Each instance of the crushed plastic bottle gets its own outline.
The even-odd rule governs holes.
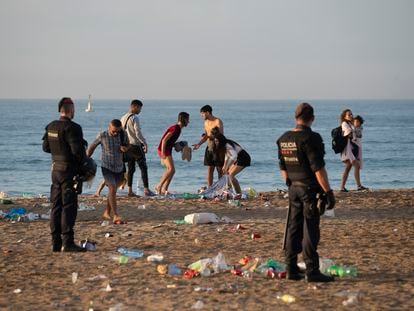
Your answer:
[[[329,276],[329,273],[327,272],[330,267],[335,265],[334,261],[330,259],[326,258],[319,258],[319,266],[320,272],[324,274],[328,274]]]
[[[200,195],[196,194],[187,193],[183,193],[183,198],[187,200],[190,199],[196,199],[200,198]]]
[[[118,252],[127,257],[136,258],[140,258],[144,256],[144,252],[140,250],[130,249],[125,248],[121,247],[117,249]]]
[[[249,198],[253,198],[257,196],[257,191],[253,188],[249,188],[247,189],[248,191]]]
[[[184,220],[174,220],[174,223],[178,225],[187,225],[192,224]]]
[[[296,302],[296,298],[294,296],[287,294],[279,294],[278,296],[277,294],[277,299],[281,300],[286,303],[291,303]]]
[[[174,265],[169,265],[168,268],[168,275],[180,275],[182,274],[182,270],[176,266]]]
[[[241,205],[241,204],[240,200],[230,199],[229,201],[228,199],[228,204],[235,207],[240,207]]]
[[[7,204],[13,204],[13,202],[12,201],[8,199],[2,199],[4,198],[0,199],[0,204],[6,205]]]
[[[355,267],[351,266],[346,266],[332,265],[334,266],[330,266],[327,270],[328,275],[343,277],[347,276],[356,277],[357,275],[357,270]]]

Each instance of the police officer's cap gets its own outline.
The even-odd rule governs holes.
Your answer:
[[[312,118],[314,115],[314,110],[312,106],[310,104],[306,103],[302,103],[298,105],[295,111],[295,118],[300,118],[304,120],[308,120]]]
[[[72,104],[73,106],[73,102],[71,98],[67,97],[63,97],[59,102],[58,107],[58,112],[60,112],[61,108],[64,104]]]

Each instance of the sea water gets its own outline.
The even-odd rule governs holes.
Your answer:
[[[190,145],[198,142],[203,132],[203,121],[199,112],[202,106],[208,104],[213,107],[213,114],[221,118],[224,124],[225,136],[237,142],[251,155],[252,165],[240,173],[239,180],[242,188],[252,187],[258,191],[269,191],[285,187],[278,168],[276,139],[287,130],[294,128],[294,110],[299,101],[291,100],[146,100],[139,116],[143,133],[147,140],[149,149],[147,156],[151,189],[158,182],[164,170],[157,155],[157,147],[165,129],[176,122],[178,113],[184,110],[190,114],[190,125],[182,130],[180,140],[188,141]],[[361,173],[362,182],[364,186],[375,189],[396,188],[414,188],[414,100],[312,100],[316,115],[313,130],[321,134],[325,142],[326,158],[326,166],[333,189],[339,188],[343,167],[339,156],[332,151],[330,133],[333,128],[339,125],[339,116],[342,110],[350,108],[355,115],[361,115],[365,120],[363,135],[363,149],[364,167]],[[57,105],[58,99],[32,100],[0,99],[0,192],[11,192],[25,194],[48,194],[50,190],[50,176],[51,156],[42,151],[42,138],[46,124],[58,118]],[[87,99],[75,99],[76,111],[74,121],[82,126],[85,139],[91,143],[99,132],[107,129],[109,121],[120,117],[129,110],[130,100],[95,100],[93,104],[94,112],[85,112]],[[206,183],[207,168],[203,166],[204,146],[194,152],[191,162],[181,161],[181,154],[173,152],[176,168],[176,173],[170,187],[171,192],[195,192]],[[100,168],[91,189],[84,189],[84,193],[94,193],[102,177]],[[347,185],[349,189],[356,188],[352,170]],[[100,166],[101,149],[99,145],[93,156]],[[134,189],[138,184],[140,172],[138,166],[134,178]]]

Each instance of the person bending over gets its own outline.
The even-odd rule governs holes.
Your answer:
[[[188,113],[184,112],[180,112],[178,116],[178,122],[167,129],[164,133],[159,144],[158,149],[158,154],[160,158],[162,163],[165,165],[166,169],[158,184],[155,188],[156,194],[166,195],[170,194],[168,190],[170,184],[175,173],[175,169],[174,162],[172,155],[172,150],[175,144],[181,133],[182,128],[188,126],[190,121],[190,117]]]

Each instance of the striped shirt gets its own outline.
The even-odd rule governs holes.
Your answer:
[[[123,154],[120,150],[121,144],[121,135],[113,136],[109,135],[108,131],[105,131],[98,134],[95,140],[91,145],[95,147],[101,144],[102,146],[102,154],[101,159],[102,161],[101,166],[115,173],[122,172],[124,169]],[[124,134],[123,141],[122,145],[128,145],[128,137]]]

